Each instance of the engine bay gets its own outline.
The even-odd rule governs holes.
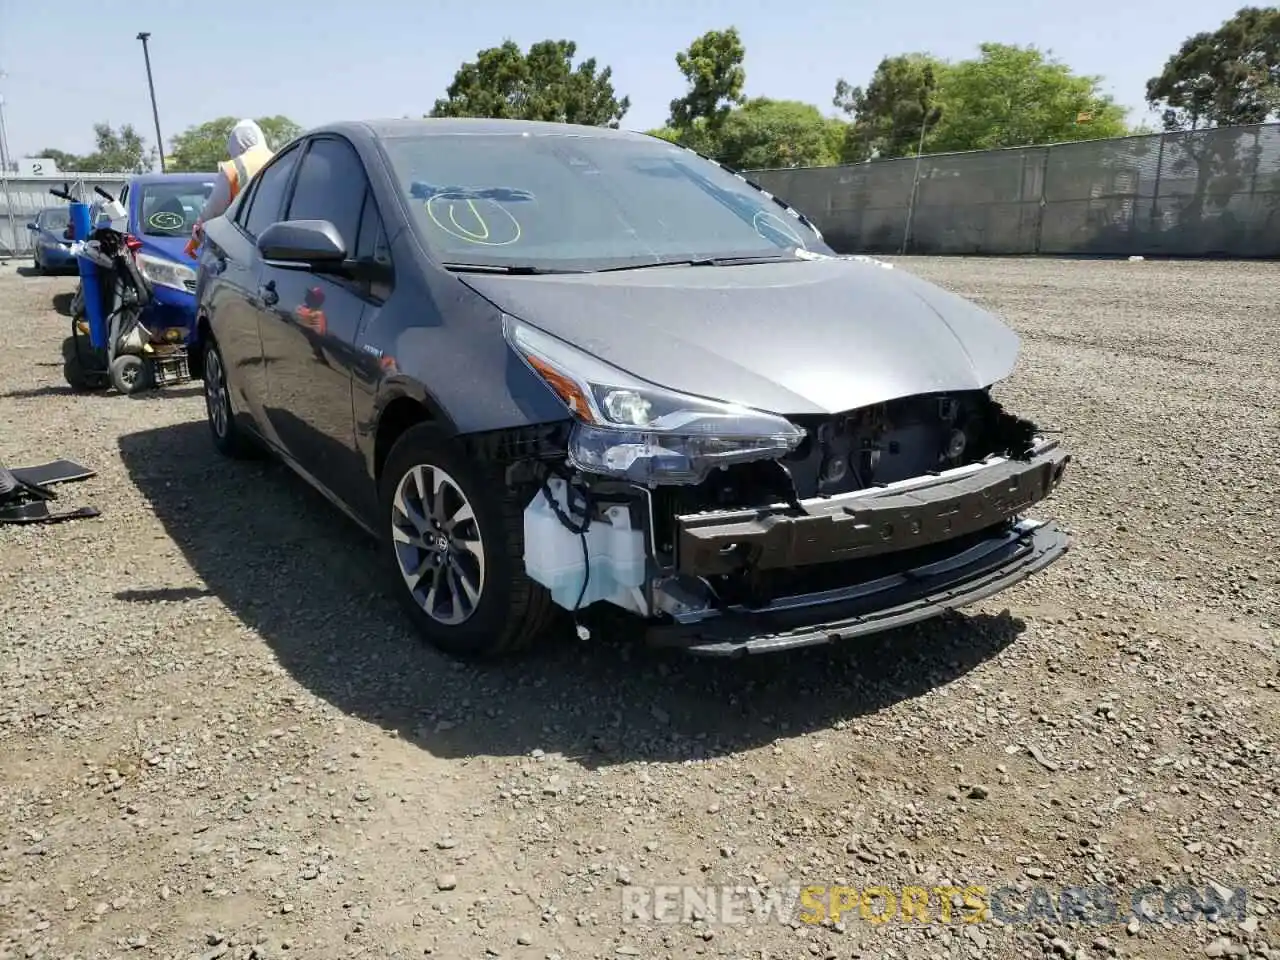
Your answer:
[[[842,494],[936,473],[1001,455],[1016,460],[1028,456],[1038,428],[1031,422],[1010,414],[984,390],[961,393],[918,395],[828,417],[796,417],[791,419],[806,430],[806,438],[793,453],[779,460],[741,464],[719,471],[697,486],[664,488],[653,492],[658,555],[671,552],[673,545],[669,538],[673,517],[703,512],[784,503]]]

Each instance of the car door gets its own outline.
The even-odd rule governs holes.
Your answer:
[[[262,304],[260,326],[267,373],[267,415],[286,452],[302,469],[359,514],[367,507],[371,484],[356,443],[352,395],[352,372],[357,334],[377,300],[368,285],[346,276],[266,265],[259,278]],[[350,142],[336,135],[323,135],[307,141],[283,220],[328,220],[338,230],[352,262],[357,259],[366,204],[374,204],[362,161]]]
[[[268,226],[280,220],[286,194],[301,151],[295,147],[276,156],[216,227],[206,232],[207,289],[200,298],[209,308],[211,324],[227,369],[228,384],[238,408],[250,410],[259,430],[275,443],[264,407],[267,398],[266,361],[259,329],[260,317],[259,279],[262,266],[255,239]]]

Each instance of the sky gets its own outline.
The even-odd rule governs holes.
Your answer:
[[[746,94],[812,102],[828,113],[837,78],[864,85],[883,56],[921,50],[952,60],[972,56],[981,41],[1038,45],[1082,73],[1104,76],[1106,91],[1132,110],[1132,121],[1152,118],[1143,103],[1145,84],[1189,34],[1218,27],[1244,0],[990,0],[916,0],[909,2],[718,0],[627,0],[614,4],[581,0],[262,0],[202,7],[187,0],[134,0],[108,7],[82,0],[0,0],[0,82],[10,153],[17,158],[45,148],[90,152],[95,122],[131,123],[153,144],[155,137],[139,30],[148,32],[162,135],[166,138],[214,116],[287,115],[305,128],[336,120],[421,116],[443,94],[459,64],[510,38],[524,47],[546,38],[576,40],[579,54],[613,67],[614,88],[632,99],[622,127],[645,130],[663,124],[670,101],[685,90],[674,55],[705,30],[737,26],[746,46]]]

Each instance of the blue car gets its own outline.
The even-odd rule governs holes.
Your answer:
[[[184,252],[194,224],[215,183],[216,175],[208,173],[143,174],[130,179],[119,199],[128,212],[129,231],[141,244],[135,255],[139,270],[154,288],[154,302],[148,309],[148,325],[152,330],[186,328],[185,342],[191,343],[195,336],[195,261]]]
[[[75,271],[77,262],[71,251],[69,208],[64,205],[41,209],[33,220],[26,225],[33,234],[33,252],[36,270],[42,274],[57,271]]]

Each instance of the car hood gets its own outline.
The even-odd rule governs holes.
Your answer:
[[[176,237],[145,236],[138,237],[142,242],[141,252],[173,261],[177,263],[194,269],[196,261],[185,255],[184,250],[190,236]]]
[[[506,313],[554,335],[641,379],[673,389],[782,414],[836,413],[915,394],[980,389],[1006,378],[1014,369],[1020,345],[1018,337],[994,315],[961,298],[905,272],[871,262],[835,258],[738,266],[657,268],[618,272],[532,276],[472,274],[458,278]]]

